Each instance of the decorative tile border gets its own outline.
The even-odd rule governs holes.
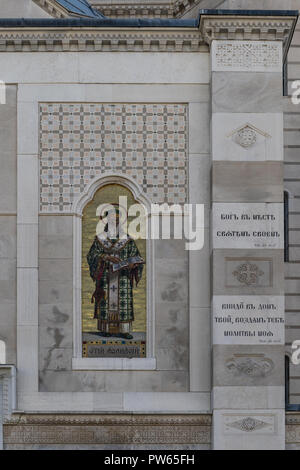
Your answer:
[[[136,416],[122,415],[116,416],[94,415],[59,415],[34,415],[16,416],[16,424],[13,420],[4,426],[4,444],[91,444],[201,444],[210,444],[211,438],[211,415],[170,415],[166,416],[160,415],[146,415]]]
[[[187,105],[181,104],[84,104],[42,103],[40,107],[40,210],[45,213],[60,212],[69,213],[73,202],[83,191],[92,179],[114,172],[132,177],[141,187],[153,203],[184,203],[186,199],[186,188],[187,176],[186,163],[187,141]]]
[[[178,425],[193,426],[211,426],[212,422],[212,418],[211,414],[178,414],[174,413],[162,414],[139,414],[135,415],[129,414],[100,414],[95,412],[90,414],[86,413],[75,414],[77,413],[62,413],[56,414],[55,412],[50,414],[36,413],[28,413],[22,414],[14,413],[10,418],[5,421],[5,424],[12,425],[81,425],[111,426],[132,425],[159,425],[174,426]]]

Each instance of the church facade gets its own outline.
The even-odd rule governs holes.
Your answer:
[[[181,449],[300,449],[300,166],[300,27],[298,23],[299,0],[189,0],[153,1],[93,0],[2,0],[0,11],[0,363],[0,449]]]

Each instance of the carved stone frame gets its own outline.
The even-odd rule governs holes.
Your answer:
[[[17,326],[18,410],[46,412],[102,412],[107,410],[128,413],[136,412],[183,413],[207,413],[210,409],[210,393],[207,381],[202,385],[202,370],[199,366],[199,358],[207,357],[207,348],[199,350],[199,333],[203,318],[206,323],[209,316],[209,306],[207,298],[202,300],[198,307],[198,290],[189,288],[190,300],[189,314],[190,318],[190,332],[194,333],[190,338],[190,390],[186,392],[120,392],[111,393],[103,392],[77,392],[51,393],[39,391],[38,358],[38,238],[39,201],[39,103],[50,102],[79,102],[87,100],[86,94],[88,90],[89,102],[112,102],[111,93],[105,84],[90,85],[73,83],[61,84],[38,83],[40,84],[22,83],[18,87],[18,215],[17,296],[19,300],[17,312]],[[179,83],[175,85],[156,84],[151,90],[148,101],[154,103],[160,102],[163,91],[164,102],[171,103],[178,102],[178,96],[184,97],[182,102],[189,104],[189,123],[194,119],[200,108],[204,113],[208,113],[206,93],[195,101],[193,85]],[[197,126],[188,125],[188,151],[189,165],[191,156],[201,159],[190,144],[199,140],[199,130]],[[203,201],[202,194],[198,186],[193,185],[189,190],[189,201]],[[199,268],[199,259],[192,250],[189,254],[190,271]],[[140,90],[131,93],[131,102],[141,102]],[[115,84],[115,90],[122,90],[122,86]],[[191,354],[196,349],[197,353]]]

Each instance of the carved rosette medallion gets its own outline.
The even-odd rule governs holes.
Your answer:
[[[270,374],[274,368],[274,364],[272,360],[263,356],[259,357],[259,356],[254,357],[238,356],[238,355],[228,359],[225,364],[228,371],[229,371],[235,375],[241,375],[249,377],[264,377]]]
[[[261,420],[259,420],[255,418],[249,417],[247,417],[240,420],[227,424],[228,427],[237,429],[246,432],[252,432],[256,430],[262,429],[265,427],[269,426],[269,423],[267,423]]]
[[[256,145],[254,144],[259,144],[263,141],[270,138],[271,136],[263,130],[256,127],[250,123],[246,122],[240,127],[230,132],[227,137],[232,139],[233,142],[241,147],[246,150],[250,149]]]
[[[242,147],[246,149],[250,148],[251,147],[255,144],[257,140],[257,136],[255,131],[250,126],[246,126],[236,132],[235,139],[236,143],[240,145]]]
[[[245,285],[246,286],[253,286],[258,284],[259,279],[264,273],[257,265],[248,261],[244,263],[243,263],[236,268],[232,273],[237,279],[240,283]]]

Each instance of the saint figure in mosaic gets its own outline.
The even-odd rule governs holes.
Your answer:
[[[97,321],[98,330],[102,336],[116,336],[127,339],[132,339],[131,330],[134,319],[133,298],[133,290],[134,284],[138,284],[142,276],[144,261],[140,254],[135,242],[128,234],[123,231],[119,208],[118,204],[113,204],[114,208],[109,209],[100,215],[100,219],[106,217],[107,223],[103,231],[97,234],[87,256],[90,275],[95,284],[95,289],[92,295],[91,301],[94,305],[94,317]]]

